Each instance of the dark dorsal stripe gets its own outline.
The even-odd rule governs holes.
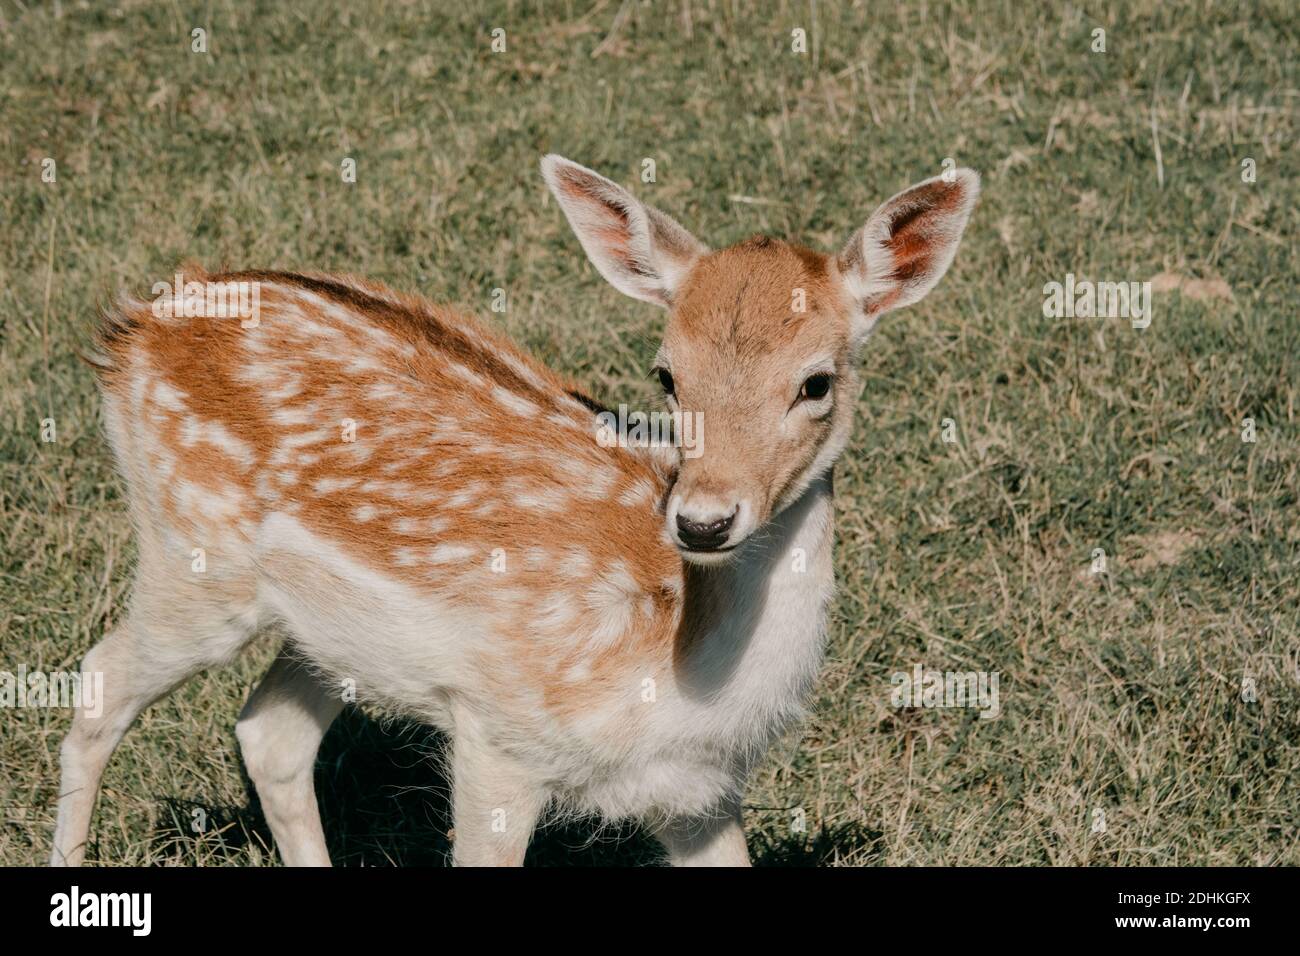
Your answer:
[[[295,273],[255,270],[212,276],[213,281],[255,281],[292,285],[347,306],[354,310],[377,318],[382,324],[411,333],[469,366],[482,369],[499,384],[511,391],[552,409],[556,408],[554,396],[528,382],[489,350],[476,345],[460,333],[428,312],[416,312],[340,282]]]
[[[582,392],[577,390],[568,390],[567,394],[580,403],[596,415],[607,413],[614,414],[613,411],[606,406]]]

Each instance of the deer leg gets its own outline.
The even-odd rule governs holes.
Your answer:
[[[255,623],[231,613],[229,606],[205,600],[188,600],[184,589],[169,588],[164,601],[150,600],[146,589],[137,584],[137,595],[128,618],[90,650],[82,662],[82,681],[103,690],[100,699],[87,706],[83,696],[74,713],[72,726],[60,749],[61,779],[51,865],[81,865],[85,856],[90,824],[103,773],[114,750],[139,713],[205,667],[227,662],[251,637]]]
[[[452,746],[454,838],[453,862],[457,866],[521,866],[537,822],[549,799],[548,791],[534,782],[509,758],[463,735],[456,738]]]
[[[330,866],[320,818],[313,777],[316,756],[325,732],[343,708],[342,693],[333,693],[311,671],[283,649],[243,708],[236,729],[243,758],[283,861],[288,866]]]
[[[687,818],[674,818],[658,830],[655,834],[668,853],[672,866],[713,867],[747,867],[751,865],[738,804],[729,804],[720,809],[719,815]]]

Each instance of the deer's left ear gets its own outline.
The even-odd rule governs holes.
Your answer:
[[[892,197],[877,209],[862,228],[854,234],[836,261],[855,308],[853,339],[860,343],[883,313],[918,302],[939,282],[951,264],[980,190],[979,174],[963,167],[942,176],[926,180]]]

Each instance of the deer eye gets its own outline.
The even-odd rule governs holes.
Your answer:
[[[666,369],[660,367],[657,371],[659,380],[665,394],[670,396],[674,395],[675,385],[672,374]]]
[[[800,395],[800,400],[818,400],[824,398],[829,392],[833,377],[827,373],[819,373],[808,377],[801,386]]]

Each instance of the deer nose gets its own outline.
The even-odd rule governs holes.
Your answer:
[[[679,537],[684,545],[692,550],[705,551],[716,550],[724,544],[739,509],[737,507],[729,514],[720,518],[698,522],[686,518],[680,513],[676,516],[676,521]]]

